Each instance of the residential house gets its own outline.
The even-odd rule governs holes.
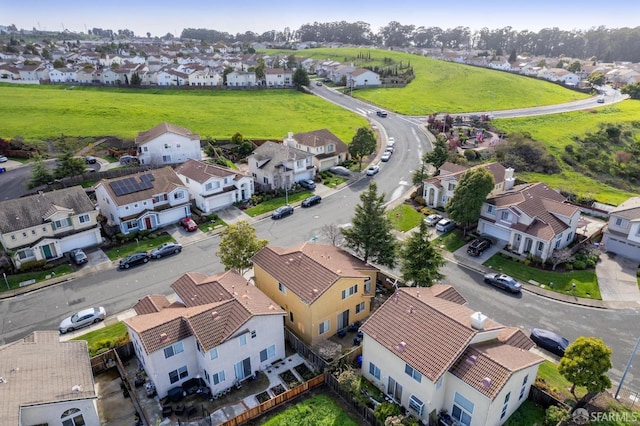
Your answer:
[[[252,87],[256,85],[256,76],[255,72],[241,71],[234,71],[227,74],[226,81],[226,85],[230,87]]]
[[[191,208],[188,189],[170,166],[120,178],[104,179],[96,184],[95,192],[100,212],[107,220],[106,225],[118,227],[120,233],[127,234],[142,230],[154,230],[161,227],[177,223],[180,219],[191,215]]]
[[[212,71],[208,68],[201,70],[197,70],[190,74],[188,78],[189,84],[191,86],[218,86],[222,84],[222,77],[218,74]]]
[[[18,69],[16,67],[5,64],[0,64],[0,81],[4,82],[8,82],[15,81],[19,82],[20,78],[20,74]]]
[[[241,171],[206,163],[202,161],[190,159],[176,168],[176,173],[188,189],[191,197],[195,202],[196,207],[207,214],[217,210],[232,206],[234,203],[249,200],[254,192],[254,182],[250,174]]]
[[[311,345],[321,342],[352,324],[363,321],[372,312],[371,303],[374,297],[378,270],[374,267],[335,246],[307,242],[291,248],[265,247],[252,257],[256,286],[287,312],[285,325],[302,340]]]
[[[237,273],[229,271],[211,277],[198,273],[186,273],[171,285],[178,298],[173,304],[163,295],[148,295],[133,306],[137,315],[124,321],[137,356],[149,379],[153,382],[160,397],[164,397],[171,388],[176,387],[191,379],[202,378],[212,395],[236,385],[285,356],[284,329],[282,325],[284,312],[258,289]]]
[[[82,187],[76,186],[49,192],[43,192],[29,196],[0,202],[0,241],[5,250],[12,252],[12,259],[17,269],[26,262],[57,259],[75,248],[84,248],[100,244],[102,240],[97,220],[98,212]]]
[[[21,84],[33,83],[38,84],[42,80],[48,80],[48,70],[43,66],[45,65],[24,65],[17,70],[20,76]]]
[[[264,72],[265,74],[265,85],[268,87],[288,87],[292,86],[292,76],[293,74],[291,70],[282,68],[265,68]]]
[[[607,252],[615,253],[635,261],[640,261],[640,197],[632,197],[622,203],[610,211],[608,223],[604,230],[602,244]]]
[[[200,142],[200,136],[185,128],[164,122],[147,131],[140,132],[134,141],[138,151],[137,157],[141,165],[153,165],[155,166],[182,163],[190,159],[200,160],[202,156]]]
[[[75,70],[68,68],[63,68],[59,69],[53,69],[49,71],[49,78],[52,83],[62,83],[77,82],[77,73]]]
[[[552,255],[554,249],[560,249],[570,245],[574,238],[580,216],[580,208],[568,203],[565,197],[543,183],[530,183],[516,186],[510,190],[488,197],[482,207],[477,229],[479,233],[490,235],[507,243],[512,251],[521,255],[530,255],[538,257],[545,261]]]
[[[100,425],[97,407],[97,397],[88,350],[87,341],[73,340],[61,342],[57,331],[36,331],[17,341],[0,347],[0,389],[2,389],[2,404],[0,404],[0,417],[5,425],[29,426],[36,425]]]
[[[349,158],[348,146],[330,131],[327,129],[322,129],[314,131],[294,134],[290,131],[287,137],[283,140],[283,144],[310,153],[314,155],[313,160],[314,165],[319,172],[342,163]]]
[[[429,288],[400,288],[359,328],[363,333],[362,374],[395,402],[403,406],[411,416],[426,424],[444,410],[460,425],[472,426],[499,425],[504,423],[528,397],[529,391],[536,378],[538,366],[545,360],[529,351],[535,344],[519,329],[506,327],[491,320],[481,313],[463,306],[465,300],[450,286],[437,285]]]
[[[439,175],[429,178],[423,182],[423,197],[428,207],[445,207],[448,199],[452,197],[456,186],[461,176],[471,168],[464,166],[446,162],[439,168]],[[498,193],[504,190],[512,188],[515,182],[514,171],[512,168],[505,168],[500,164],[494,162],[474,167],[482,167],[488,170],[494,178],[495,186],[491,194]]]
[[[257,189],[264,191],[272,191],[278,189],[290,189],[297,181],[304,180],[313,179],[316,172],[313,159],[313,154],[279,143],[268,141],[259,146],[247,159],[249,171],[252,175]]]
[[[377,86],[381,85],[380,75],[368,69],[358,68],[351,72],[347,74],[347,87],[356,88],[364,88],[372,86]]]

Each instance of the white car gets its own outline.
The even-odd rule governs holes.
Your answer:
[[[8,161],[8,158],[6,156],[2,155],[0,155],[0,163],[3,163]]]
[[[368,176],[372,176],[378,173],[379,171],[379,166],[377,165],[370,165],[366,172],[367,177]]]
[[[395,139],[392,137],[390,137],[388,138],[387,147],[393,147],[395,144]]]
[[[106,318],[106,312],[104,307],[95,307],[93,308],[85,309],[78,312],[69,317],[65,318],[59,325],[59,331],[61,335],[95,323],[102,321]]]
[[[387,162],[389,161],[391,157],[391,153],[389,151],[385,151],[382,155],[381,157],[381,161],[383,162]]]
[[[437,214],[429,214],[424,220],[427,225],[431,227],[435,226],[439,221],[443,219],[443,217],[441,215]]]

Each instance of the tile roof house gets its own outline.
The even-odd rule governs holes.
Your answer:
[[[189,190],[191,198],[195,200],[195,206],[206,214],[231,206],[235,203],[250,199],[254,192],[254,185],[253,178],[247,173],[241,171],[206,163],[201,161],[191,159],[177,167],[176,173]]]
[[[292,79],[293,73],[290,69],[278,68],[264,68],[265,80],[265,85],[268,87],[288,87],[292,86]]]
[[[580,216],[580,209],[566,202],[566,198],[543,183],[530,183],[516,186],[510,190],[488,197],[482,207],[477,229],[479,233],[490,235],[509,244],[512,251],[521,255],[531,254],[540,258],[544,261],[552,255],[554,249],[560,249],[567,246],[573,241]]]
[[[54,425],[96,425],[100,424],[97,408],[97,396],[86,341],[74,341],[60,342],[58,331],[36,331],[20,340],[0,347],[0,393],[2,397],[0,404],[0,419],[3,424],[25,426],[49,424]]]
[[[119,227],[121,233],[126,234],[142,230],[154,230],[161,227],[177,223],[180,219],[191,215],[191,207],[188,189],[183,183],[172,168],[167,166],[162,168],[114,179],[104,179],[98,182],[95,187],[95,192],[100,212],[107,220],[107,225]]]
[[[448,199],[452,197],[456,186],[460,178],[464,173],[472,168],[448,162],[445,162],[439,169],[439,175],[426,179],[423,183],[423,197],[428,207],[443,207],[447,204]],[[492,194],[501,192],[501,191],[512,188],[515,182],[514,171],[512,168],[505,168],[499,163],[494,162],[486,164],[472,167],[482,167],[488,170],[494,176],[495,186]]]
[[[335,246],[311,243],[306,243],[291,248],[265,247],[252,257],[256,286],[260,289],[278,305],[284,308],[288,315],[285,324],[291,331],[308,344],[312,345],[324,340],[357,321],[362,321],[371,313],[371,303],[375,293],[375,284],[377,280],[377,269]]]
[[[632,197],[625,201],[609,212],[609,219],[603,235],[602,243],[608,252],[612,252],[636,261],[640,261],[640,197]]]
[[[290,131],[287,136],[283,141],[283,144],[310,153],[314,155],[313,161],[315,166],[318,171],[328,170],[331,167],[341,164],[349,158],[348,146],[330,131],[326,129],[315,130],[315,131],[294,134]]]
[[[82,187],[77,186],[49,192],[43,192],[35,195],[0,202],[0,242],[5,250],[13,251],[12,259],[17,269],[23,264],[32,261],[57,259],[75,248],[84,248],[100,244],[102,240],[97,220],[98,212]]]
[[[282,323],[285,312],[258,289],[237,273],[228,271],[218,275],[209,276],[199,273],[186,273],[171,285],[178,298],[173,304],[163,295],[149,295],[139,301],[134,307],[137,315],[124,321],[126,325],[138,359],[155,385],[159,396],[164,397],[170,389],[181,385],[190,378],[203,378],[212,396],[253,376],[256,371],[266,368],[274,361],[285,357],[284,329]]]
[[[529,351],[535,344],[519,329],[506,327],[495,322],[456,301],[448,300],[441,295],[451,293],[437,289],[444,286],[437,285],[430,288],[400,288],[360,327],[363,334],[362,374],[395,401],[407,409],[409,413],[425,423],[445,409],[454,420],[464,425],[496,425],[504,423],[527,397],[543,359]]]
[[[138,159],[142,165],[153,165],[155,166],[182,163],[190,159],[202,160],[202,156],[200,142],[200,136],[185,128],[164,122],[148,131],[140,132],[134,141],[138,151]]]
[[[313,179],[315,175],[316,171],[313,160],[313,154],[284,144],[268,141],[259,146],[247,159],[248,168],[254,179],[256,188],[265,191],[272,191],[278,189],[290,189],[297,182],[301,180]]]

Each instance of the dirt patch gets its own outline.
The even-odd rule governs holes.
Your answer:
[[[123,391],[121,387],[122,382],[116,368],[112,368],[102,373],[96,375],[95,380],[98,397],[97,405],[99,417],[103,426],[113,425],[114,426],[126,424],[134,424],[134,419],[136,411],[130,398],[123,395]]]

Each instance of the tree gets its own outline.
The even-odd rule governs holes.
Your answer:
[[[449,154],[449,150],[447,136],[440,134],[433,145],[433,150],[423,155],[423,162],[428,164],[432,164],[437,170],[448,160]]]
[[[31,177],[29,183],[29,187],[33,188],[47,183],[53,181],[53,176],[51,172],[47,167],[42,156],[38,154],[33,154],[33,165],[31,171]]]
[[[73,152],[69,149],[65,149],[62,153],[62,155],[58,158],[56,167],[54,171],[54,177],[57,179],[61,179],[68,176],[73,176],[81,174],[85,171],[86,167],[85,160],[82,158],[75,157]]]
[[[236,132],[231,138],[231,142],[236,145],[240,145],[244,140],[244,139],[243,135],[239,132]]]
[[[552,265],[552,269],[554,272],[559,264],[570,262],[573,257],[573,255],[570,248],[566,247],[560,249],[554,249],[550,258]]]
[[[463,225],[464,227],[464,235],[466,235],[466,227],[479,219],[482,205],[488,195],[493,189],[495,185],[493,176],[488,170],[483,167],[477,167],[462,174],[458,183],[455,188],[453,195],[448,201],[445,208],[451,219]]]
[[[354,250],[358,255],[362,254],[363,259],[366,263],[370,258],[375,262],[391,268],[395,266],[395,255],[397,240],[391,232],[391,223],[385,214],[384,205],[384,194],[378,196],[376,182],[371,180],[368,190],[360,195],[361,203],[356,205],[351,227],[341,229],[347,247]]]
[[[266,66],[265,63],[264,58],[260,57],[257,61],[257,66],[256,66],[254,71],[256,75],[256,79],[259,81],[263,81],[265,78],[265,70]]]
[[[632,83],[627,85],[621,89],[621,93],[626,94],[627,94],[633,99],[640,99],[640,83]]]
[[[303,86],[309,86],[310,82],[307,72],[301,67],[298,67],[294,72],[292,78],[293,83],[296,88],[297,89],[301,91]]]
[[[400,252],[401,265],[400,270],[402,275],[402,279],[406,282],[412,282],[419,287],[430,287],[443,278],[443,275],[439,273],[439,270],[445,263],[443,256],[435,247],[430,240],[430,232],[428,227],[424,220],[420,220],[419,230],[415,232],[401,245]]]
[[[611,381],[606,375],[607,371],[612,367],[611,358],[612,351],[600,338],[580,336],[566,350],[563,358],[561,358],[558,368],[559,373],[571,383],[572,383],[571,392],[577,402],[575,407],[577,408],[582,406],[598,393],[603,391],[611,387]],[[581,399],[576,398],[576,386],[581,386],[586,388],[587,392]]]
[[[268,241],[257,238],[254,228],[247,221],[241,221],[234,224],[230,225],[220,233],[220,238],[219,250],[215,253],[220,259],[226,270],[233,270],[242,275],[248,271],[252,265],[251,259],[253,255],[267,245]]]
[[[359,166],[359,170],[362,170],[362,162],[364,157],[370,155],[375,151],[377,144],[376,136],[370,128],[360,127],[357,131],[348,147],[350,156],[358,160]]]
[[[588,76],[588,80],[592,86],[601,86],[605,84],[606,83],[606,79],[605,75],[601,72],[597,71],[595,71]]]
[[[512,64],[516,62],[517,58],[516,50],[514,49],[513,48],[509,56],[508,61],[508,62]]]
[[[320,232],[322,236],[328,240],[333,246],[338,246],[342,244],[344,240],[340,227],[334,224],[327,224],[322,227]]]
[[[140,76],[138,72],[134,72],[132,75],[130,82],[131,85],[137,86],[141,85],[142,81]]]
[[[422,161],[419,168],[413,173],[412,177],[412,181],[413,185],[420,187],[423,185],[423,181],[427,179],[429,176],[428,167],[427,169],[427,164],[423,161]],[[423,159],[424,160],[424,156]]]
[[[568,71],[574,73],[581,71],[582,67],[581,61],[577,60],[573,62],[567,67],[567,69]]]

